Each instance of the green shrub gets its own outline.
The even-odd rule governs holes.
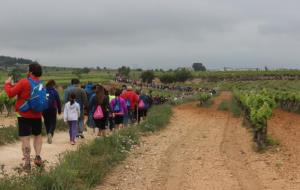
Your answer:
[[[199,105],[200,107],[205,106],[203,107],[208,107],[210,106],[212,102],[208,102],[210,99],[211,101],[212,95],[208,93],[200,93],[199,96]],[[209,104],[206,104],[207,103]]]
[[[219,110],[224,111],[228,111],[229,109],[229,102],[226,100],[224,100],[219,104],[218,109]]]
[[[234,117],[240,117],[242,113],[242,111],[239,105],[238,104],[237,100],[234,98],[232,98],[230,106],[230,109]]]
[[[16,142],[19,139],[18,134],[18,129],[16,127],[12,126],[8,127],[6,127],[0,128],[0,145],[3,145]]]

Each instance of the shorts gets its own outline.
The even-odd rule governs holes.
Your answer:
[[[101,130],[105,130],[106,129],[106,125],[107,121],[106,123],[106,118],[101,118],[103,119],[99,119],[95,120],[94,118],[95,127],[101,129]]]
[[[42,129],[42,119],[40,118],[37,119],[33,118],[28,118],[18,117],[18,126],[19,136],[22,137],[34,135],[35,136],[41,135]]]
[[[122,116],[124,115],[116,115],[114,118],[115,123],[116,125],[123,124],[124,117]]]

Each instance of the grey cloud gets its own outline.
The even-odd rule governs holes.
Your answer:
[[[300,3],[293,0],[283,2],[278,0],[264,0],[242,1],[230,0],[226,1],[208,0],[199,1],[195,0],[155,0],[151,1],[141,0],[82,1],[78,0],[45,1],[35,0],[18,1],[14,0],[2,0],[0,10],[0,53],[16,56],[24,56],[39,60],[46,65],[60,65],[77,66],[86,65],[95,66],[99,65],[115,67],[122,65],[149,68],[159,67],[172,68],[179,66],[189,66],[194,61],[204,61],[211,68],[221,68],[225,66],[248,67],[256,67],[265,64],[270,67],[299,67],[300,58],[295,54],[300,45],[296,40],[299,36],[300,25],[297,19],[300,15],[297,9]],[[288,57],[287,62],[283,62],[283,57]],[[279,34],[286,36],[277,38]]]

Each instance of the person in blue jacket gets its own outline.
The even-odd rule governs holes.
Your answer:
[[[55,88],[56,84],[54,80],[49,80],[46,84],[46,90],[48,97],[48,108],[45,110],[43,112],[44,124],[45,124],[48,140],[46,141],[50,144],[52,143],[52,139],[54,135],[54,132],[56,128],[57,114],[61,114],[61,101],[58,93],[56,89]]]

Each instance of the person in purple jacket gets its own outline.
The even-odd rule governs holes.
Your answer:
[[[111,100],[110,105],[110,109],[111,109],[114,120],[114,122],[117,130],[118,129],[122,129],[123,127],[124,114],[127,114],[127,108],[125,100],[122,98],[120,96],[122,92],[122,90],[120,89],[116,89],[115,94],[115,98]]]

